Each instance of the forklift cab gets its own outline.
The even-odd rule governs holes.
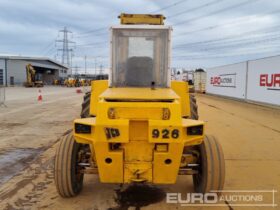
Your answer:
[[[171,27],[160,25],[119,25],[111,28],[111,75],[109,83],[111,87],[152,87],[150,86],[161,88],[170,87],[170,41]]]

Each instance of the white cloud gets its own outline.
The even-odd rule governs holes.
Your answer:
[[[0,16],[0,53],[9,53],[27,55],[36,55],[41,56],[47,53],[52,58],[56,53],[54,42],[57,36],[59,30],[66,26],[73,32],[73,40],[79,45],[90,43],[107,42],[109,38],[108,30],[103,30],[95,33],[90,33],[81,35],[81,33],[103,27],[108,27],[119,22],[117,17],[121,12],[134,13],[148,13],[173,4],[178,1],[142,0],[133,0],[129,1],[119,0],[58,0],[39,1],[37,0],[0,0],[1,9]],[[240,39],[249,38],[256,39],[271,35],[269,34],[259,34],[257,37],[250,34],[238,37],[242,33],[263,29],[266,33],[266,29],[280,24],[279,17],[279,12],[270,13],[273,11],[280,10],[280,1],[274,0],[260,0],[234,9],[223,12],[215,12],[239,3],[245,2],[245,0],[238,0],[234,1],[224,0],[208,7],[186,13],[166,20],[167,24],[174,25],[173,40],[174,45],[217,39],[222,39],[229,36],[238,36],[234,39],[237,44]],[[271,53],[277,53],[278,49],[272,46],[279,46],[280,42],[276,40],[274,42],[264,43],[256,43],[255,45],[241,46],[233,46],[229,48],[217,50],[201,51],[200,49],[217,47],[227,45],[226,41],[215,42],[205,45],[197,45],[190,48],[178,49],[173,50],[174,55],[188,55],[198,58],[196,59],[173,59],[173,66],[192,68],[202,66],[212,66],[244,60],[252,58],[251,52],[254,52],[254,48],[259,50],[263,48],[264,55]],[[83,60],[78,58],[85,55],[92,56],[109,54],[109,44],[95,45],[97,46],[77,47],[75,50],[73,62],[78,65],[83,66]],[[198,7],[206,3],[213,2],[213,0],[203,0],[197,1],[185,0],[187,1],[159,12],[168,17],[183,11]],[[195,33],[187,33],[181,36],[176,35],[197,30],[217,25],[222,25],[211,29],[205,30]],[[220,54],[236,56],[214,59],[212,58]],[[99,61],[108,67],[108,58],[103,58]],[[179,25],[175,24],[181,21],[185,21],[192,19],[194,21]],[[275,28],[276,34],[280,28]],[[90,61],[91,68],[94,63]],[[198,59],[201,57],[205,57],[205,59]],[[213,14],[208,17],[207,14]],[[205,16],[197,19],[195,18]],[[206,59],[207,56],[211,58]]]

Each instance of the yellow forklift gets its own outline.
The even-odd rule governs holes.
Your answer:
[[[56,152],[54,173],[57,190],[62,197],[71,197],[77,195],[82,190],[84,174],[98,174],[101,183],[134,183],[175,184],[178,175],[189,175],[193,177],[194,192],[206,193],[223,189],[225,174],[225,167],[222,149],[216,138],[205,134],[205,122],[198,119],[196,102],[194,96],[190,97],[187,82],[171,81],[170,62],[171,36],[172,28],[164,25],[164,17],[160,15],[146,15],[120,14],[121,25],[111,27],[111,71],[108,80],[100,80],[92,81],[91,91],[85,95],[80,119],[76,119],[73,124],[73,132],[67,135],[61,140]]]

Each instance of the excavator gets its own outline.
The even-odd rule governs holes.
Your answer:
[[[44,86],[42,81],[37,78],[36,71],[32,65],[31,64],[27,64],[29,65],[26,65],[26,71],[27,79],[25,83],[24,84],[25,87],[42,87]]]

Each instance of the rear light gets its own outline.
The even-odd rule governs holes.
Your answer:
[[[197,126],[187,127],[187,135],[202,135],[203,133],[203,125],[199,125]]]
[[[86,125],[77,123],[75,123],[75,133],[86,134],[90,134],[91,132],[91,127],[90,125]]]

